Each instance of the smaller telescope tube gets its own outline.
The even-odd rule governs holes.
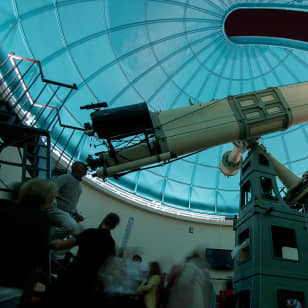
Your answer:
[[[118,165],[113,166],[108,168],[103,168],[99,169],[96,173],[97,176],[103,178],[116,175],[120,172],[121,172],[129,170],[133,170],[146,165],[149,165],[163,161],[165,161],[173,157],[172,153],[168,152],[144,158],[137,161],[132,161]]]

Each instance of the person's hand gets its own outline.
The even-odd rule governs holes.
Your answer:
[[[63,240],[57,239],[53,240],[50,242],[50,247],[53,249],[58,250],[62,248]]]
[[[53,213],[56,208],[56,204],[54,200],[52,202],[48,202],[43,204],[40,206],[40,210],[45,213],[48,214]]]
[[[32,291],[39,292],[45,292],[46,290],[46,285],[40,282],[35,282],[32,288]]]

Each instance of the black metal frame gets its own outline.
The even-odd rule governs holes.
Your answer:
[[[65,129],[71,131],[70,137],[63,150],[61,149],[59,158],[55,166],[61,161],[67,146],[76,130],[84,131],[84,127],[79,127],[63,124],[60,117],[60,111],[70,96],[73,90],[78,89],[76,84],[66,84],[51,80],[45,78],[42,69],[40,61],[15,55],[14,53],[10,53],[6,59],[0,65],[0,69],[2,73],[2,77],[0,80],[0,137],[5,140],[0,145],[0,153],[6,146],[13,146],[24,149],[21,163],[16,163],[0,160],[0,164],[7,164],[22,168],[22,177],[21,182],[26,181],[26,171],[30,172],[31,176],[35,176],[44,173],[47,178],[51,178],[50,165],[50,151],[55,149],[58,140],[51,145],[51,141],[50,134],[57,124],[62,127],[61,135]],[[50,95],[43,104],[37,102],[49,85],[57,85],[56,89],[51,91]],[[34,66],[37,66],[39,71],[29,85],[26,85],[24,78],[30,73]],[[37,129],[37,124],[46,110],[50,113],[46,115],[43,127]],[[37,96],[32,99],[31,94],[31,89],[34,84],[40,87]],[[63,100],[58,97],[58,91],[62,88],[68,90]],[[61,102],[58,108],[49,105],[54,98]],[[77,150],[77,146],[69,160],[68,168]],[[31,112],[33,107],[41,108],[36,114]],[[45,153],[43,156],[38,153],[45,148]],[[42,160],[46,160],[45,166],[41,168]],[[31,114],[31,121],[27,123],[27,118]],[[84,136],[83,134],[78,143],[79,146]],[[0,188],[0,190],[7,191],[10,189]],[[28,104],[28,109],[22,108]]]

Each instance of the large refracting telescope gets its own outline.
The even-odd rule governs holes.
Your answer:
[[[221,164],[221,171],[228,176],[234,175],[240,169],[241,163],[240,153],[245,149],[241,141],[254,140],[261,136],[286,129],[291,126],[306,122],[308,118],[308,82],[281,87],[269,88],[265,90],[234,96],[230,96],[224,99],[190,105],[189,106],[166,111],[154,112],[148,110],[146,103],[116,108],[110,108],[94,111],[91,115],[92,124],[86,124],[86,133],[104,140],[107,145],[108,150],[100,153],[95,157],[89,157],[88,162],[91,168],[96,171],[96,175],[102,178],[113,176],[118,176],[124,173],[139,170],[147,166],[154,166],[161,162],[169,162],[184,155],[204,150],[224,143],[235,142],[237,150],[225,154]],[[114,143],[137,135],[144,135],[140,142],[126,147],[117,148]]]

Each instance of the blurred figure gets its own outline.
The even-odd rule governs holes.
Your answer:
[[[180,276],[184,269],[184,265],[180,264],[173,265],[167,277],[167,286],[169,294],[172,292],[172,288],[173,288],[178,277]]]
[[[67,240],[53,240],[50,246],[54,249],[70,249],[78,244],[78,250],[77,255],[69,266],[66,272],[61,278],[51,289],[46,298],[46,305],[49,307],[73,307],[77,306],[90,307],[94,300],[96,288],[98,271],[102,264],[104,264],[108,257],[115,254],[115,243],[110,231],[114,229],[119,224],[120,220],[119,216],[114,213],[109,213],[102,221],[98,228],[93,228],[87,229],[78,235]]]
[[[127,260],[126,263],[126,275],[125,279],[122,283],[123,289],[127,294],[136,294],[138,288],[142,281],[141,267],[142,257],[136,254],[132,258],[132,260]]]
[[[50,227],[47,214],[51,213],[55,207],[54,203],[57,193],[57,185],[51,181],[46,179],[35,178],[28,181],[21,186],[18,195],[17,202],[0,214],[0,240],[1,244],[0,265],[0,306],[12,308],[17,307],[21,302],[26,303],[31,299],[31,294],[33,286],[36,281],[36,274],[38,269],[46,270],[48,264],[49,248],[49,233]]]
[[[62,239],[65,235],[71,235],[75,236],[82,232],[83,230],[82,226],[78,223],[84,220],[84,217],[78,213],[77,208],[80,196],[82,192],[82,187],[81,183],[82,179],[87,173],[87,165],[80,161],[77,161],[72,164],[72,174],[64,174],[59,176],[55,179],[55,183],[58,185],[57,206],[56,210],[50,215],[50,219],[53,225],[54,225],[61,229],[58,233],[54,230],[53,238],[60,238],[63,233]]]
[[[225,290],[222,291],[221,295],[219,308],[235,308],[236,301],[233,292],[233,288],[232,281],[231,279],[226,281]]]
[[[157,290],[160,283],[160,266],[158,262],[151,262],[150,265],[148,279],[143,281],[137,290],[137,294],[142,295],[143,295],[144,303],[147,308],[156,308],[157,303],[156,300]]]
[[[167,276],[167,287],[166,285],[167,291],[167,298],[166,300],[168,304],[174,285],[175,287],[175,282],[176,282],[179,276],[180,276],[184,269],[184,265],[180,264],[177,264],[173,265],[170,271]]]
[[[216,307],[216,294],[211,282],[205,259],[201,252],[195,250],[186,260],[183,271],[178,278],[174,286],[169,299],[168,308],[212,308]]]
[[[104,307],[113,308],[123,307],[130,308],[136,308],[140,307],[144,308],[144,305],[136,295],[137,289],[141,282],[140,264],[142,259],[139,255],[135,255],[130,261],[125,258],[125,252],[123,257],[110,257],[100,269],[98,276],[98,289],[100,301]],[[119,254],[122,255],[123,249],[120,249]]]

